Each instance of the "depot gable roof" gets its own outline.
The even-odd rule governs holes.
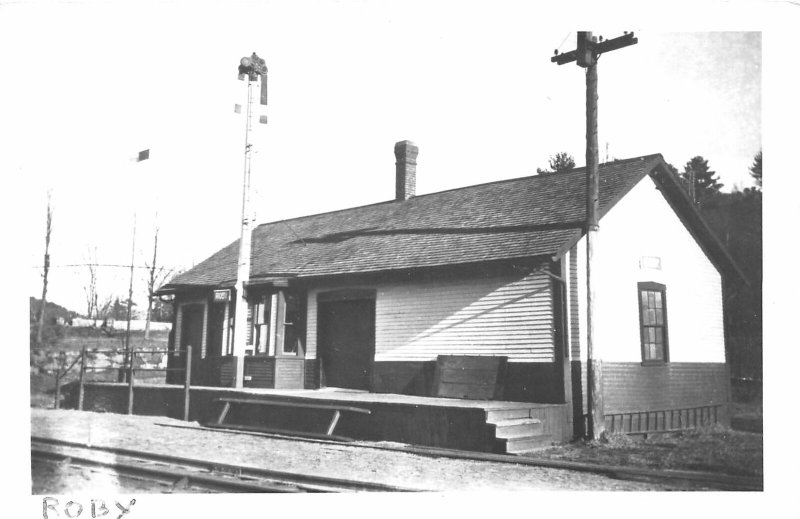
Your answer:
[[[336,211],[262,224],[253,230],[251,264],[251,281],[279,277],[305,278],[434,267],[490,261],[561,255],[582,237],[585,212],[585,168],[577,168],[567,172],[545,174],[489,183]],[[704,221],[660,155],[649,155],[599,165],[601,218],[645,176],[650,175],[661,189],[664,196],[713,261],[724,271],[742,277],[741,272]],[[235,284],[238,258],[238,239],[162,287],[161,292],[190,287],[226,287]]]

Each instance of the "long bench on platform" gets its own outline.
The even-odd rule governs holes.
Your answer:
[[[344,440],[350,441],[351,438],[337,436],[333,434],[343,412],[367,414],[372,413],[369,409],[350,406],[331,404],[323,404],[300,402],[293,402],[263,399],[229,398],[217,398],[213,401],[225,403],[216,422],[204,424],[208,427],[262,432],[293,435],[317,438]],[[296,409],[308,409],[326,411],[332,411],[331,419],[324,433],[319,433],[248,425],[225,423],[227,417],[232,405],[254,405],[268,407],[288,407]]]

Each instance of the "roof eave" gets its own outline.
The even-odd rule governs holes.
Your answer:
[[[650,173],[650,176],[661,190],[664,197],[709,257],[721,271],[731,277],[737,278],[747,286],[751,285],[750,281],[730,254],[727,248],[719,239],[695,205],[678,179],[670,170],[663,157]]]

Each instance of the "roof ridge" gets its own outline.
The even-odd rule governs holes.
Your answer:
[[[398,202],[407,202],[408,200],[403,200],[400,201],[392,199],[378,202],[317,213],[288,218],[266,222],[257,225],[256,228],[271,225],[290,222],[325,215],[329,215],[341,212],[348,211]],[[527,179],[534,180],[538,177],[547,178],[549,174],[541,175],[535,174],[507,179],[503,179],[465,186],[458,187],[414,196],[410,200],[445,193],[461,190],[486,186],[490,185],[523,180]],[[619,159],[598,164],[602,167],[619,163],[630,162],[649,159],[659,157],[663,160],[663,156],[659,153],[655,153],[641,156],[623,159]],[[585,171],[586,167],[586,166],[572,168],[570,170],[552,174],[564,175],[565,174],[572,174]]]

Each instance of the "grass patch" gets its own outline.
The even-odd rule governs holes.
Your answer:
[[[717,426],[682,432],[649,436],[646,440],[622,434],[608,434],[603,440],[590,442],[582,441],[547,449],[530,455],[535,458],[657,469],[690,470],[745,476],[763,476],[763,435],[737,431]]]

